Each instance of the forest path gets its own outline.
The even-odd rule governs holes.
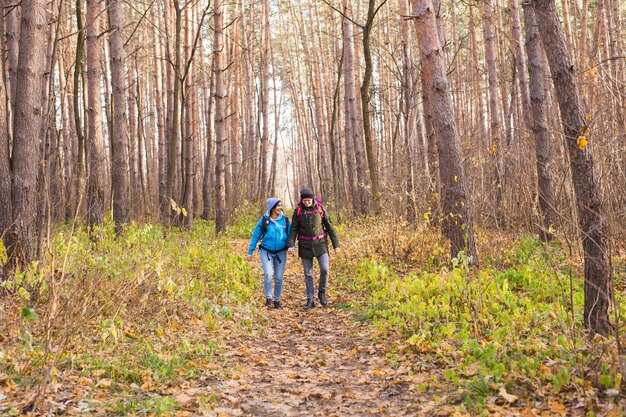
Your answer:
[[[215,394],[215,406],[207,415],[228,416],[250,415],[259,416],[342,416],[419,415],[424,403],[424,394],[420,395],[415,389],[416,384],[430,376],[425,373],[414,374],[406,367],[396,364],[392,367],[386,357],[387,347],[375,340],[375,332],[372,324],[356,321],[341,305],[351,295],[338,293],[332,287],[332,272],[329,285],[329,305],[322,308],[316,299],[316,308],[309,311],[304,310],[304,282],[299,259],[290,257],[284,279],[281,309],[260,308],[252,334],[226,339],[223,352],[225,357],[224,368],[230,371],[205,382]],[[205,388],[197,387],[187,393],[202,392]],[[258,305],[264,301],[260,293]],[[262,277],[259,263],[258,268],[260,281]]]

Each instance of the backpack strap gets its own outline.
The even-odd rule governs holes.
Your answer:
[[[317,236],[307,236],[298,234],[298,239],[308,241],[315,241],[327,238],[327,231],[322,234]],[[325,212],[322,207],[321,203],[321,199],[316,198],[315,210],[312,212],[318,213],[323,220],[325,216]],[[298,220],[300,220],[300,216],[303,210],[299,203],[297,212]]]
[[[321,203],[319,199],[316,199],[315,211],[320,214],[320,215],[323,219],[325,216],[325,212],[322,207]],[[298,207],[296,212],[298,219],[299,220],[300,220],[303,210],[302,205],[298,203]]]
[[[260,240],[262,240],[264,236],[267,231],[268,226],[270,222],[270,220],[268,216],[267,215],[263,215],[262,219],[261,224],[262,233],[259,239]],[[284,217],[286,224],[286,233],[289,229],[289,220],[285,215]]]
[[[262,233],[259,239],[260,240],[262,240],[267,230],[269,223],[269,218],[265,215],[263,215],[261,221],[261,225]]]

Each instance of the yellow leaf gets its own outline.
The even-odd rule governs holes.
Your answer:
[[[517,401],[518,399],[518,397],[507,392],[504,386],[502,386],[499,391],[499,395],[507,402],[509,403],[513,403]]]
[[[590,77],[596,76],[595,75],[597,72],[597,67],[592,67],[594,68],[589,69],[587,73]]]
[[[592,118],[591,114],[587,114],[585,117],[585,119],[587,122],[591,122]]]
[[[583,150],[584,149],[587,147],[588,143],[588,139],[583,135],[582,135],[578,137],[578,141],[577,141],[579,149]]]
[[[96,385],[97,387],[106,388],[110,387],[112,384],[112,380],[110,379],[102,379],[98,381]]]
[[[558,402],[554,401],[549,401],[549,406],[551,412],[556,413],[563,415],[566,415],[567,409],[564,405]]]
[[[552,224],[551,224],[548,229],[548,232],[551,234],[555,234],[556,230]]]
[[[170,205],[172,210],[177,211],[178,209],[176,202],[174,200],[170,198]]]
[[[187,217],[187,215],[188,215],[186,210],[183,206],[183,208],[181,208],[182,215],[185,217]]]

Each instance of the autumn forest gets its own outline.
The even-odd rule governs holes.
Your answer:
[[[0,115],[0,415],[54,415],[58,413],[100,415],[493,415],[621,415],[625,410],[624,354],[626,255],[626,7],[621,0],[2,0]],[[331,258],[330,305],[308,313],[301,309],[303,282],[297,259],[287,261],[284,310],[268,312],[258,305],[262,284],[259,262],[244,261],[245,248],[268,197],[279,197],[290,214],[305,186],[313,189],[336,226],[343,250]],[[258,398],[276,395],[266,377],[269,368],[282,388],[274,402]],[[270,340],[266,350],[257,346],[264,337]]]

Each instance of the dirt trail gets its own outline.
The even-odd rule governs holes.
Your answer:
[[[409,369],[400,366],[392,369],[385,358],[385,347],[374,342],[371,325],[356,322],[345,310],[333,307],[341,295],[331,293],[329,306],[305,311],[302,307],[305,301],[303,280],[296,267],[285,275],[283,291],[283,310],[266,309],[258,317],[261,321],[265,313],[268,321],[251,335],[227,341],[225,368],[233,370],[228,376],[207,381],[211,390],[216,393],[216,405],[210,415],[227,416],[251,415],[258,416],[344,416],[417,415],[420,409],[414,389],[415,379],[423,376],[409,375]],[[291,266],[299,263],[290,260]]]

